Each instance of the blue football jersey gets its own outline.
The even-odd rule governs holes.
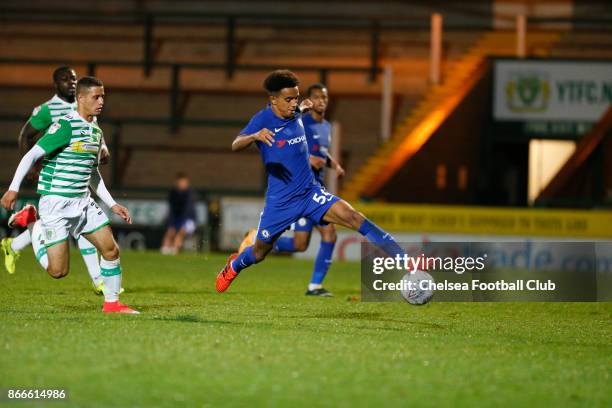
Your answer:
[[[328,121],[324,119],[320,122],[316,121],[310,114],[304,114],[302,119],[305,130],[306,137],[309,148],[309,154],[318,157],[327,159],[331,140],[331,125]],[[323,185],[325,166],[319,170],[312,168],[316,180]]]
[[[266,202],[274,202],[278,205],[288,201],[293,197],[304,193],[316,183],[309,161],[308,146],[301,115],[288,119],[284,119],[274,114],[270,105],[253,116],[247,125],[239,134],[248,135],[255,133],[264,128],[273,132],[275,141],[271,147],[261,141],[255,141],[264,163],[267,175],[267,181]]]

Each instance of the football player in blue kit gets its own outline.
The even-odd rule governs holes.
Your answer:
[[[344,176],[344,170],[336,160],[330,155],[329,150],[331,139],[331,125],[325,118],[325,114],[328,104],[328,90],[324,84],[314,84],[307,89],[307,97],[313,104],[312,109],[306,114],[302,115],[302,120],[308,145],[310,166],[318,183],[324,186],[325,167],[335,170],[338,177]],[[321,235],[320,245],[314,265],[312,276],[306,292],[306,296],[315,296],[332,297],[332,293],[323,288],[322,283],[331,265],[334,247],[337,239],[336,230],[333,224],[324,223],[320,225],[305,217],[302,217],[290,227],[295,231],[293,237],[281,237],[274,243],[274,252],[303,252],[308,248],[313,228],[317,229]]]
[[[287,70],[277,70],[268,75],[264,82],[264,88],[270,97],[268,106],[254,115],[246,126],[235,139],[232,144],[232,151],[241,151],[254,144],[258,147],[265,166],[268,181],[264,208],[261,214],[255,242],[239,254],[232,254],[216,278],[216,290],[223,293],[243,269],[262,261],[273,248],[274,243],[291,224],[304,217],[316,224],[338,224],[359,232],[391,257],[404,256],[405,252],[395,241],[391,235],[382,230],[343,200],[329,193],[316,181],[310,165],[308,148],[301,111],[312,108],[313,102],[307,99],[298,108],[299,88],[299,80],[295,74]]]

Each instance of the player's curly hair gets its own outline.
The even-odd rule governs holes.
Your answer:
[[[299,85],[299,80],[297,76],[289,70],[283,69],[281,70],[276,70],[269,74],[264,81],[263,86],[266,91],[271,95],[275,95],[279,93],[282,89],[287,88],[291,88],[295,87]]]

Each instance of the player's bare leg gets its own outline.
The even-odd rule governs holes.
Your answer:
[[[15,262],[19,257],[19,252],[24,248],[32,244],[32,238],[31,236],[34,224],[37,220],[37,210],[35,206],[28,204],[24,208],[12,215],[9,219],[9,227],[13,228],[17,226],[28,229],[22,233],[11,241],[8,239],[3,240],[2,245],[2,249],[5,255],[5,266],[9,273],[14,273],[15,269]],[[94,287],[94,292],[101,295],[101,283],[100,270],[97,252],[86,239],[78,239],[77,243],[91,279]],[[9,241],[8,245],[4,245],[5,241]],[[41,254],[37,254],[37,258],[40,258]]]
[[[273,247],[273,242],[267,243],[259,239],[256,239],[255,243],[253,246],[253,252],[255,256],[256,263],[260,262],[269,254]]]
[[[320,233],[323,241],[328,242],[332,242],[336,243],[337,237],[336,229],[333,224],[329,224],[327,225],[319,225],[315,226]]]
[[[121,275],[120,254],[119,247],[114,238],[110,226],[107,225],[94,232],[83,236],[93,244],[97,249],[101,256],[100,266],[102,275],[104,280],[104,297],[105,299],[103,311],[106,312],[132,313],[138,313],[138,312],[124,305],[119,302],[119,296],[121,289]]]
[[[275,241],[273,250],[278,253],[285,253],[304,252],[308,247],[310,242],[312,229],[307,230],[303,229],[297,229],[297,227],[294,231],[293,237],[281,237]],[[297,226],[301,220],[300,220],[294,224]]]
[[[323,218],[324,221],[344,226],[358,232],[389,255],[394,257],[398,255],[401,256],[405,255],[405,251],[398,245],[392,236],[367,219],[363,214],[355,210],[350,204],[343,200],[339,200],[330,207]]]
[[[172,246],[174,253],[174,254],[178,254],[180,251],[183,245],[184,239],[186,235],[186,230],[183,226],[176,234],[173,241]]]
[[[323,219],[326,222],[340,225],[358,231],[360,226],[362,225],[365,220],[365,216],[356,210],[347,202],[343,200],[339,200],[330,207]]]
[[[310,241],[311,235],[311,231],[295,231],[293,239],[294,241],[294,246],[295,252],[304,252],[308,248]]]
[[[62,241],[46,248],[48,260],[47,272],[52,278],[59,279],[65,277],[69,273],[70,259],[70,251],[68,240]]]
[[[162,242],[161,252],[166,255],[171,254],[175,235],[176,235],[176,229],[173,227],[168,227],[165,234],[163,239]]]
[[[115,260],[119,259],[119,249],[118,245],[115,240],[110,227],[108,225],[92,233],[83,236],[94,245],[104,260]]]

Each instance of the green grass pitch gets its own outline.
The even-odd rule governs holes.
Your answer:
[[[603,407],[612,405],[612,307],[611,303],[435,303],[416,308],[405,303],[364,303],[349,299],[359,294],[359,264],[334,262],[325,286],[337,295],[331,299],[304,297],[312,263],[274,256],[244,272],[224,295],[214,292],[214,277],[225,261],[225,255],[186,255],[167,258],[156,253],[125,253],[122,257],[126,303],[142,311],[140,316],[101,314],[102,299],[93,294],[82,262],[74,252],[70,276],[56,282],[36,267],[32,254],[22,256],[16,275],[0,274],[0,388],[60,388],[68,390],[69,400],[48,406],[153,407],[202,406],[320,406],[341,407],[372,406],[467,407],[484,406]],[[22,407],[44,405],[36,402],[7,402],[3,395],[0,405]]]

